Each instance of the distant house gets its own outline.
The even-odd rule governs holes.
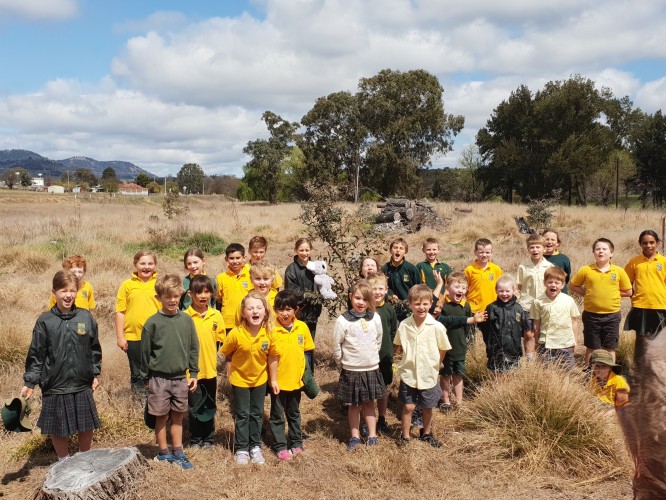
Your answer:
[[[31,180],[31,186],[39,188],[39,187],[43,188],[45,184],[44,183],[44,178],[40,176],[38,177],[32,177]]]
[[[148,196],[148,189],[141,186],[135,183],[124,183],[118,184],[118,189],[120,194],[129,195],[141,195]]]
[[[66,189],[62,186],[56,185],[52,185],[47,188],[48,193],[64,194],[65,190]]]

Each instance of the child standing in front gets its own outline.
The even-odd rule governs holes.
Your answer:
[[[436,448],[440,448],[440,442],[433,436],[431,427],[433,410],[438,405],[441,395],[441,388],[438,382],[439,369],[445,354],[451,347],[446,334],[446,328],[429,314],[432,303],[432,292],[427,285],[416,285],[408,293],[408,303],[412,314],[400,324],[394,342],[394,351],[396,356],[402,355],[398,362],[398,374],[400,378],[399,398],[403,403],[401,418],[401,434],[398,443],[402,447],[410,442],[410,428],[412,421],[412,413],[418,404],[422,409],[423,426],[420,430],[419,439]]]
[[[303,296],[303,306],[298,315],[300,320],[306,323],[314,341],[316,334],[317,322],[322,310],[321,302],[317,302],[317,296],[315,291],[314,276],[313,272],[306,268],[307,264],[310,260],[310,255],[313,249],[311,241],[306,238],[300,238],[295,242],[293,262],[286,268],[285,275],[285,289],[292,290]]]
[[[367,447],[377,445],[376,428],[375,400],[386,398],[386,390],[383,378],[379,368],[379,352],[382,342],[382,326],[380,317],[375,311],[372,289],[366,280],[360,280],[351,287],[350,298],[352,308],[337,318],[333,331],[334,343],[334,358],[342,367],[338,385],[337,398],[348,406],[348,419],[351,435],[347,448],[349,452],[360,444],[360,418],[362,410],[368,429]]]
[[[197,389],[201,394],[206,411],[214,413],[212,418],[200,419],[190,410],[189,426],[190,436],[189,446],[194,447],[208,448],[213,445],[215,430],[215,423],[214,414],[216,410],[217,378],[217,348],[225,339],[225,327],[222,314],[210,305],[216,294],[213,283],[209,277],[199,274],[192,278],[187,293],[190,299],[191,305],[184,311],[193,319],[199,342],[199,371],[197,377]]]
[[[159,277],[155,284],[156,296],[162,307],[146,321],[142,331],[141,346],[141,378],[148,381],[147,412],[155,417],[155,429],[156,441],[159,451],[154,460],[179,464],[184,470],[193,468],[183,450],[183,418],[188,409],[188,393],[196,391],[199,368],[199,342],[194,322],[190,316],[179,310],[179,303],[183,292],[181,278],[173,273]],[[167,438],[167,423],[169,419],[172,451],[169,452]],[[190,378],[188,382],[187,374],[188,369]]]
[[[192,302],[192,297],[189,293],[191,280],[196,276],[201,275],[207,275],[204,268],[206,261],[203,251],[198,248],[190,248],[185,253],[183,259],[184,266],[188,273],[186,276],[184,276],[182,281],[184,292],[180,302],[179,307],[182,310],[189,308]],[[213,295],[210,300],[210,306],[214,308],[217,295],[217,287],[215,282],[213,282]]]
[[[492,253],[492,244],[490,240],[482,238],[475,241],[475,259],[473,263],[465,268],[464,272],[468,280],[468,290],[467,299],[473,312],[485,311],[486,307],[497,299],[496,286],[497,281],[503,274],[502,269],[491,261]]]
[[[520,264],[518,270],[517,281],[519,294],[519,302],[523,309],[525,314],[527,323],[530,327],[524,338],[524,344],[526,355],[529,360],[532,357],[535,350],[535,337],[530,316],[530,311],[532,304],[536,298],[541,296],[545,291],[544,278],[544,274],[547,269],[554,265],[544,258],[545,241],[544,237],[536,234],[531,234],[526,241],[527,250],[530,256],[530,260]]]
[[[248,246],[248,250],[250,257],[250,259],[246,267],[250,267],[263,261],[266,255],[268,246],[268,242],[266,238],[262,236],[255,236],[250,239]],[[283,285],[283,280],[279,273],[276,270],[272,283],[271,288],[277,292]]]
[[[367,280],[372,289],[375,311],[380,318],[382,326],[382,341],[379,353],[379,369],[382,375],[386,387],[388,388],[393,381],[393,343],[397,330],[398,324],[395,310],[391,304],[386,301],[386,296],[388,291],[387,278],[383,274],[379,273],[370,276]],[[391,431],[387,423],[386,418],[388,403],[388,396],[377,400],[378,419],[376,426],[377,433],[388,435]]]
[[[280,391],[276,394],[271,390],[270,428],[275,441],[273,449],[280,460],[288,461],[303,451],[303,440],[300,409],[301,391],[304,385],[303,378],[306,368],[306,356],[315,346],[306,324],[296,319],[295,315],[299,305],[299,296],[291,290],[284,290],[279,292],[275,298],[274,307],[276,322],[272,337],[278,358],[277,375],[277,381]],[[285,432],[285,420],[289,430],[289,443]]]
[[[156,269],[157,259],[154,253],[149,251],[138,251],[133,258],[135,270],[131,278],[123,282],[118,291],[116,299],[115,327],[117,339],[117,344],[127,355],[129,363],[131,388],[134,396],[139,396],[145,394],[144,385],[145,381],[140,378],[141,360],[141,339],[142,331],[145,321],[159,310],[161,305],[155,294],[155,285],[157,277]]]
[[[595,263],[581,267],[570,282],[570,290],[584,296],[584,311],[582,315],[584,344],[586,349],[584,366],[588,368],[591,354],[594,350],[602,348],[610,352],[615,360],[615,351],[619,342],[619,327],[621,319],[621,297],[632,297],[632,284],[624,269],[610,263],[614,250],[614,245],[608,238],[598,238],[592,246]]]
[[[531,329],[527,321],[525,313],[516,298],[517,286],[515,279],[510,276],[506,275],[499,278],[496,283],[496,291],[497,299],[486,308],[487,320],[479,325],[486,346],[487,366],[490,371],[498,373],[517,368],[523,353],[523,340],[525,333]]]
[[[84,280],[85,274],[87,271],[87,264],[85,259],[80,255],[74,255],[68,257],[63,260],[62,265],[63,269],[69,270],[76,275],[79,281],[79,289],[76,297],[75,304],[77,308],[89,310],[94,309],[96,305],[94,297],[94,291],[92,286],[89,282]],[[50,309],[56,305],[55,297],[52,293],[48,307]]]
[[[42,410],[37,424],[43,434],[50,436],[59,461],[69,458],[68,437],[78,433],[79,451],[90,451],[93,438],[93,430],[101,427],[92,393],[99,385],[98,379],[101,369],[102,354],[98,336],[97,324],[89,311],[75,305],[78,288],[78,279],[71,271],[63,270],[56,273],[52,282],[52,290],[56,303],[53,308],[39,316],[34,328],[25,366],[24,385],[20,391],[20,397],[30,398],[36,385],[40,386],[42,393]]]
[[[451,393],[453,392],[457,407],[461,406],[463,398],[463,380],[466,370],[465,363],[468,343],[468,339],[473,331],[475,323],[483,322],[485,318],[485,312],[472,313],[469,303],[465,299],[467,291],[467,279],[464,273],[458,272],[449,275],[447,282],[447,291],[440,315],[438,319],[446,328],[447,336],[451,345],[451,349],[447,351],[440,370],[442,394],[440,409],[445,412],[451,410]]]
[[[236,316],[242,300],[247,294],[250,288],[250,281],[249,270],[244,266],[245,254],[245,249],[240,243],[230,243],[225,250],[225,260],[227,264],[227,270],[216,277],[218,292],[217,301],[225,323],[227,334],[235,324]]]
[[[574,354],[574,349],[576,345],[577,325],[576,319],[580,314],[574,300],[566,294],[560,293],[564,287],[566,276],[566,272],[558,267],[554,266],[545,271],[544,279],[545,293],[533,301],[530,313],[533,323],[534,335],[538,342],[538,354],[547,361],[557,361],[567,368],[571,369],[575,367]]]
[[[241,324],[230,331],[220,351],[227,359],[231,358],[229,381],[232,387],[235,422],[234,447],[236,463],[243,465],[250,463],[265,464],[265,459],[261,447],[261,430],[264,411],[264,404],[270,372],[270,386],[273,393],[277,395],[280,391],[277,379],[277,359],[274,345],[270,336],[271,326],[268,305],[265,297],[255,291],[251,291],[241,301],[242,318]]]

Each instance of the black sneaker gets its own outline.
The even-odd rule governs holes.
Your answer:
[[[440,402],[439,406],[439,410],[442,412],[450,412],[452,409],[452,405],[449,403],[444,402]]]
[[[384,419],[382,419],[377,421],[376,430],[378,434],[388,435],[392,432],[390,427]]]
[[[360,435],[363,437],[368,437],[369,435],[369,430],[366,422],[363,422],[360,427]]]
[[[400,435],[400,436],[397,441],[397,446],[401,448],[404,447],[408,446],[411,440]]]
[[[416,407],[412,413],[411,420],[411,425],[415,427],[422,427],[423,425],[422,415],[422,411],[420,407]]]
[[[423,429],[421,429],[419,440],[425,442],[429,444],[433,447],[435,448],[439,448],[441,447],[441,443],[432,435],[432,433],[427,434],[423,433]]]

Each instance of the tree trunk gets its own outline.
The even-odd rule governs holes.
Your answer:
[[[399,213],[401,217],[407,220],[412,220],[414,217],[414,211],[412,208],[408,208],[404,210],[400,210]]]
[[[398,222],[401,220],[401,213],[397,212],[387,212],[378,214],[375,218],[375,223]]]
[[[41,490],[35,495],[36,499],[78,500],[89,499],[102,500],[120,498],[127,498],[137,481],[143,477],[148,466],[147,461],[135,447],[115,449],[96,449],[86,452],[80,452],[65,461],[54,464],[49,470]]]

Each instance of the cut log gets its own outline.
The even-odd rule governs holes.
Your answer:
[[[137,480],[143,479],[148,463],[136,447],[114,449],[106,448],[77,453],[65,461],[56,463],[49,469],[42,489],[34,497],[38,499],[77,500],[90,499],[111,499],[131,497],[132,490],[135,488]]]
[[[408,209],[400,210],[399,212],[402,217],[403,218],[407,220],[412,220],[414,216],[414,210],[411,208],[406,208]]]
[[[398,222],[402,219],[401,214],[397,211],[393,212],[383,212],[379,214],[375,217],[375,223]]]
[[[412,208],[415,206],[415,202],[411,200],[403,199],[389,199],[391,198],[387,199],[385,204],[388,208],[389,206],[393,207],[397,207]]]

